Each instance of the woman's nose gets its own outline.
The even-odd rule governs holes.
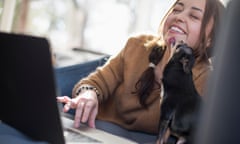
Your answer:
[[[185,22],[186,20],[187,14],[183,12],[180,12],[182,13],[178,13],[176,16],[176,20],[175,18],[176,22]]]

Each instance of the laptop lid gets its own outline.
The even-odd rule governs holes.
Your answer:
[[[24,35],[0,32],[0,40],[2,64],[2,84],[3,88],[1,92],[0,116],[0,120],[17,129],[34,140],[41,141],[45,141],[54,144],[65,144],[64,140],[58,108],[56,101],[56,95],[53,71],[50,48],[48,41],[44,38]]]

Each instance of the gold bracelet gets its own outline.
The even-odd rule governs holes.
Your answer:
[[[98,97],[100,94],[96,87],[90,86],[82,86],[77,90],[76,95],[77,97],[82,91],[87,90],[91,90],[95,92]]]

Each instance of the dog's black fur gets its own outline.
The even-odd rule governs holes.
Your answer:
[[[192,68],[194,64],[195,60],[193,54],[193,50],[185,44],[179,44],[176,49],[176,51],[164,69],[162,82],[163,82],[164,93],[162,102],[161,107],[158,140],[162,141],[167,129],[169,128],[171,134],[166,144],[175,144],[178,139],[178,137],[182,137],[186,140],[185,144],[193,144],[193,136],[196,125],[197,120],[201,102],[201,98],[198,93],[193,82],[192,75]]]

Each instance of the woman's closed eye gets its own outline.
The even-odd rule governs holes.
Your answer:
[[[203,16],[203,12],[199,10],[193,9],[189,12],[189,14],[190,18],[196,20],[202,20]]]
[[[198,20],[199,20],[201,19],[197,16],[192,14],[190,14],[191,19]]]
[[[174,8],[172,11],[174,15],[175,14],[180,13],[182,10],[178,8]]]

